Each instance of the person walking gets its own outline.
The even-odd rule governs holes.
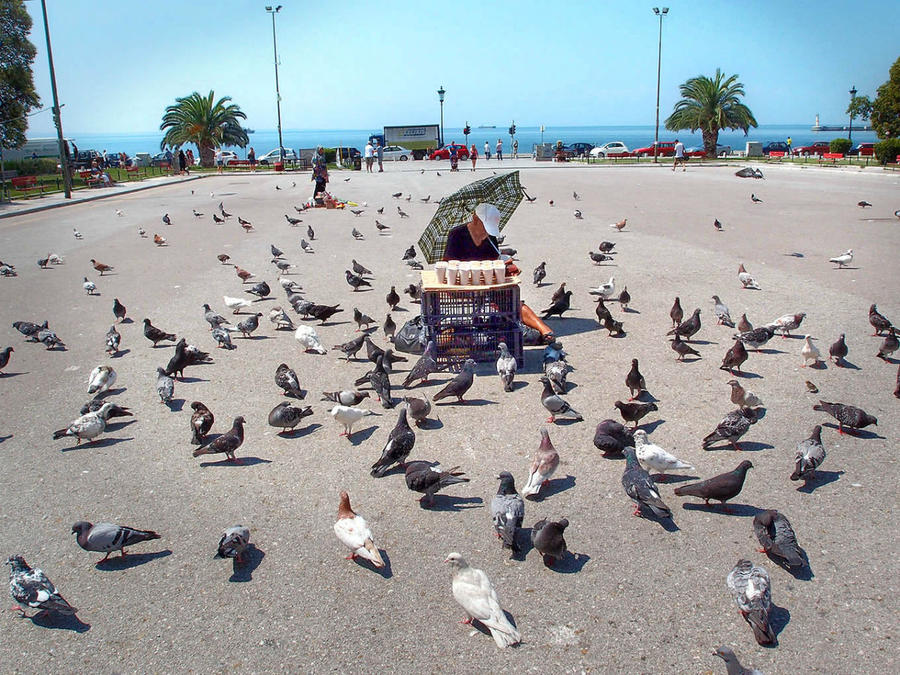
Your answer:
[[[791,154],[792,139],[791,136],[786,139],[786,142],[788,149],[787,153],[790,158]]]
[[[247,158],[251,169],[251,172],[255,172],[257,164],[257,160],[254,148],[250,147]]]
[[[186,153],[187,163],[188,161],[188,166],[193,167],[195,163],[195,158],[192,149],[189,148]]]
[[[513,149],[514,159],[517,159],[518,147],[518,141],[516,138],[513,143]]]
[[[484,147],[484,151],[486,159],[489,160],[491,159],[490,145],[488,141],[485,141]]]
[[[217,170],[217,174],[222,174],[224,169],[224,156],[221,148],[218,148],[214,155],[215,162]]]
[[[674,153],[675,151],[672,171],[675,171],[679,163],[682,165],[682,170],[686,172],[686,160],[684,152],[685,150],[683,143],[676,138],[675,140]]]
[[[476,169],[476,163],[478,156],[476,146],[473,142],[470,149],[470,157],[472,165],[472,171],[474,172]]]
[[[313,196],[315,200],[321,193],[326,193],[326,185],[329,180],[326,161],[323,146],[318,146],[316,152],[313,156],[312,161],[312,178],[315,182],[314,194]]]
[[[458,146],[452,140],[449,146],[450,172],[458,171],[458,159],[459,151]]]
[[[188,173],[187,168],[187,159],[185,154],[183,150],[179,149],[177,158],[178,158],[179,175],[184,175]]]
[[[379,166],[378,172],[383,172],[383,157],[384,149],[379,140],[376,140],[375,147],[377,158],[378,168]]]
[[[366,165],[366,172],[371,173],[373,168],[374,152],[374,148],[370,139],[367,143],[364,150],[364,154]]]
[[[502,161],[502,147],[503,149],[502,139],[498,138],[495,149],[496,151],[496,156],[498,161]]]

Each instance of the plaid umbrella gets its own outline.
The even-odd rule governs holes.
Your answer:
[[[432,264],[443,257],[450,230],[459,225],[469,222],[477,205],[484,202],[492,203],[501,213],[499,226],[502,230],[521,201],[523,194],[519,181],[518,170],[505,174],[492,176],[469,184],[443,199],[438,209],[418,241],[418,246],[428,263]]]

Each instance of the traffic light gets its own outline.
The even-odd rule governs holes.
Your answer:
[[[466,136],[470,135],[471,131],[470,127],[467,123],[462,132],[463,133],[465,137]]]
[[[515,123],[511,123],[513,124],[509,127],[509,134],[510,136],[514,136],[516,132],[516,127]]]

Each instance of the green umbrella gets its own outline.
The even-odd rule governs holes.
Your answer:
[[[497,207],[501,214],[499,228],[503,229],[522,199],[523,193],[519,180],[519,171],[514,171],[506,174],[496,175],[468,184],[442,200],[438,209],[418,241],[418,246],[428,263],[432,264],[443,257],[449,233],[452,228],[469,222],[477,205],[485,202],[490,203]]]

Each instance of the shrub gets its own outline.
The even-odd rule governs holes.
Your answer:
[[[891,138],[879,142],[875,144],[874,148],[876,156],[882,165],[890,163],[895,163],[898,155],[900,155],[900,138]]]
[[[323,148],[326,163],[330,164],[336,161],[336,148]]]
[[[830,141],[830,153],[840,153],[846,155],[852,146],[852,142],[850,139],[842,138],[836,138]]]
[[[4,170],[15,170],[21,176],[48,174],[56,174],[58,161],[53,158],[44,158],[32,159],[31,158],[14,161],[4,161]]]

